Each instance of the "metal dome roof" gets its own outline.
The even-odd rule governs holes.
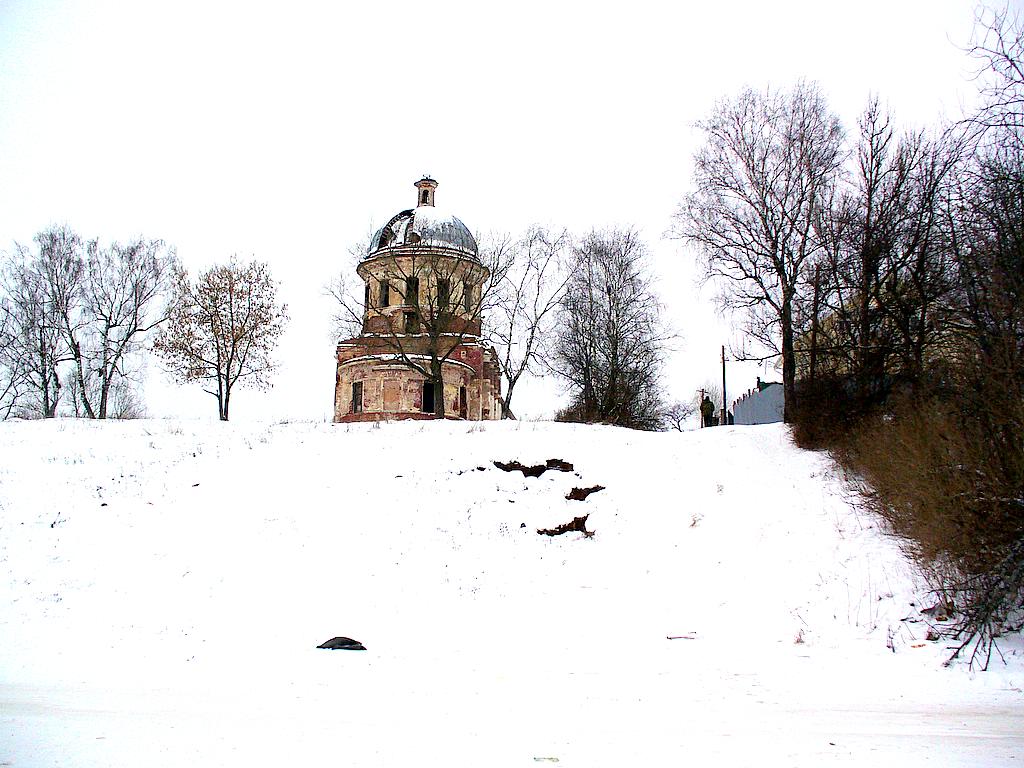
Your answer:
[[[374,234],[365,258],[369,258],[382,250],[392,248],[425,246],[457,251],[475,260],[479,260],[477,243],[469,230],[460,219],[435,207],[435,191],[438,185],[437,181],[426,175],[414,184],[417,189],[417,207],[400,212]]]
[[[456,250],[475,259],[478,259],[478,246],[472,234],[463,222],[453,215],[448,214],[431,205],[421,205],[414,209],[401,211],[375,233],[371,241],[367,254],[367,258],[386,248],[417,245],[440,247]]]

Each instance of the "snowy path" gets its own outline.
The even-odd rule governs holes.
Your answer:
[[[277,766],[324,762],[361,766],[659,766],[711,761],[723,765],[1016,765],[1024,758],[1024,648],[1018,638],[1004,647],[1009,663],[985,674],[943,667],[944,645],[924,642],[920,595],[896,547],[846,504],[822,457],[794,450],[780,426],[647,435],[609,428],[522,424],[397,424],[348,428],[306,424],[230,425],[147,421],[127,424],[2,424],[0,495],[0,766]],[[537,479],[496,471],[492,459],[538,462],[555,457],[575,462],[577,476],[552,471]],[[595,536],[538,537],[534,530],[568,521],[587,510]],[[321,651],[314,646],[336,634],[364,641],[368,652]],[[582,504],[562,498],[574,484],[608,486]]]

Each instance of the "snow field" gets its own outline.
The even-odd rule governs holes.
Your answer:
[[[851,506],[824,456],[794,449],[782,424],[647,435],[614,428],[532,423],[254,424],[148,421],[104,424],[64,421],[0,424],[0,764],[27,766],[291,765],[314,761],[357,766],[677,765],[691,760],[732,765],[906,765],[909,753],[931,765],[1012,765],[1024,755],[1023,647],[1017,637],[1003,644],[1008,663],[984,674],[944,667],[945,643],[928,643],[917,609],[929,603],[896,545]],[[574,462],[575,474],[548,471],[539,479],[498,471],[492,460],[540,463],[550,457]],[[587,512],[594,538],[535,534]],[[359,639],[367,652],[319,651],[315,646],[337,634]],[[606,485],[583,503],[564,500],[572,486]]]

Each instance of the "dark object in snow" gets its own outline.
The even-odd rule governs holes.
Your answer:
[[[496,467],[506,472],[521,471],[525,477],[539,477],[545,473],[548,469],[566,472],[573,472],[573,465],[560,459],[554,458],[547,460],[545,464],[541,464],[529,466],[523,464],[516,460],[507,463],[496,461],[492,462]]]
[[[554,536],[569,532],[580,532],[587,538],[593,537],[594,532],[586,530],[586,524],[589,514],[583,516],[574,518],[571,522],[560,525],[552,529],[538,529],[536,533],[543,535]]]
[[[592,487],[584,488],[574,487],[570,493],[565,498],[568,500],[575,500],[582,501],[586,500],[589,495],[598,491],[606,489],[604,486],[597,485]]]
[[[546,464],[547,468],[565,472],[572,472],[574,469],[574,465],[568,462],[555,458],[546,460]]]
[[[351,650],[362,651],[366,649],[361,642],[345,637],[335,637],[316,647],[320,649],[343,650]]]

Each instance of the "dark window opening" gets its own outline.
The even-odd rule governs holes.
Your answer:
[[[437,286],[438,306],[441,311],[445,311],[449,308],[450,298],[450,282],[446,279],[439,279],[437,282]]]
[[[466,419],[468,413],[467,390],[465,386],[461,386],[459,392],[459,412],[461,418]]]
[[[405,333],[410,334],[419,333],[419,324],[417,320],[415,312],[408,311],[404,313],[404,327]]]
[[[367,313],[370,307],[370,296],[371,290],[368,282],[365,287],[364,308],[364,313]]]
[[[408,305],[417,305],[419,296],[419,281],[417,277],[408,277],[405,282],[406,284],[405,303]]]
[[[472,314],[473,310],[473,283],[466,282],[463,287],[464,293],[464,311],[469,314]]]
[[[363,382],[353,382],[352,387],[352,413],[359,413],[363,412]]]
[[[429,200],[429,190],[424,188],[421,192],[421,204],[427,204]]]
[[[422,409],[423,413],[433,413],[435,410],[434,383],[426,380],[423,384]]]
[[[390,286],[388,281],[381,281],[380,286],[380,304],[381,308],[390,306]]]
[[[421,236],[414,232],[408,232],[406,236],[406,243],[411,244],[417,244],[421,242]]]

